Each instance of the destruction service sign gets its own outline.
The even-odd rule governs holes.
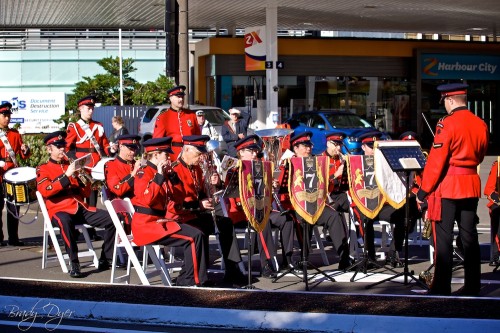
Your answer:
[[[0,93],[0,103],[10,102],[12,106],[11,127],[18,122],[21,126],[19,130],[20,134],[29,133],[50,133],[60,129],[61,124],[57,124],[53,121],[63,116],[65,109],[65,93],[61,92],[34,92],[6,93]]]

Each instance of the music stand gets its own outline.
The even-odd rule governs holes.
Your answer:
[[[422,282],[413,275],[413,271],[410,272],[408,268],[408,251],[409,247],[408,243],[409,233],[409,208],[410,186],[410,176],[412,171],[419,171],[424,168],[426,160],[417,141],[393,141],[389,142],[378,142],[376,147],[381,151],[393,172],[405,172],[405,178],[406,192],[404,228],[405,226],[405,248],[404,271],[388,278],[364,287],[367,289],[387,281],[390,281],[401,276],[404,276],[404,284],[408,285],[408,276],[423,288],[427,290],[428,286]]]

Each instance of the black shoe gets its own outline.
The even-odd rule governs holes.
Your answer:
[[[352,258],[349,257],[343,258],[339,261],[338,269],[341,270],[345,270],[349,267],[353,265],[355,262],[356,261]]]
[[[200,286],[198,287],[212,288],[216,286],[215,282],[210,280],[208,280],[203,283],[197,286]]]
[[[489,266],[494,267],[495,267],[499,265],[500,265],[500,261],[498,257],[495,257],[491,259],[489,263]]]
[[[266,265],[262,270],[261,276],[268,279],[273,279],[277,277],[277,273],[268,265]]]
[[[8,245],[6,241],[1,241],[0,243],[0,247],[4,247]]]
[[[25,245],[24,242],[18,240],[14,241],[10,241],[9,239],[8,245],[11,246],[23,246]]]
[[[390,251],[389,252],[388,257],[386,260],[386,264],[390,264],[393,268],[399,268],[404,266],[399,257],[399,253],[396,251],[392,251],[394,250]]]
[[[297,275],[302,275],[303,273],[303,271],[299,269],[293,264],[288,264],[285,266],[281,266],[280,269],[280,273],[284,273],[288,271],[292,274]]]
[[[80,264],[78,263],[70,263],[70,277],[75,278],[82,278],[83,276],[82,272],[81,274]]]
[[[240,286],[246,285],[248,282],[248,277],[244,275],[238,270],[239,271],[227,272],[226,272],[223,279],[224,283],[232,284]]]
[[[108,259],[99,259],[98,270],[100,271],[104,271],[110,269],[112,265],[112,261]]]

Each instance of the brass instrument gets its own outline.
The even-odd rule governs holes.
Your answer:
[[[217,219],[215,209],[215,204],[217,200],[217,196],[215,196],[221,192],[216,192],[216,187],[211,182],[212,175],[217,172],[216,164],[213,159],[218,158],[214,154],[219,145],[219,141],[213,140],[209,140],[207,143],[207,153],[201,161],[200,165],[201,169],[202,167],[205,190],[207,196],[211,199],[214,206],[211,212],[212,219],[214,224],[214,234],[217,235],[219,234],[219,230],[217,226]]]
[[[74,175],[78,178],[83,185],[86,186],[89,184],[92,185],[94,180],[93,179],[89,174],[84,171],[82,172],[78,172],[80,171],[76,170]],[[67,159],[70,164],[74,162],[74,159],[73,159],[69,157],[63,152],[64,157]]]
[[[294,131],[290,129],[265,129],[256,131],[254,133],[260,136],[264,143],[264,155],[269,161],[273,162],[275,167],[273,175],[273,179],[276,180],[280,173],[281,158],[283,154],[282,149],[282,144],[285,137]],[[275,201],[277,207],[281,215],[287,214],[289,210],[283,208],[279,199],[277,189],[273,189],[273,197]]]

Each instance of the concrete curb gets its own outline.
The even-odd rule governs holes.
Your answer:
[[[391,327],[399,332],[421,333],[424,326],[435,332],[454,331],[464,332],[493,331],[500,331],[500,320],[410,317],[359,315],[261,311],[168,306],[67,300],[44,298],[0,296],[0,313],[8,317],[10,321],[19,322],[25,319],[44,322],[61,318],[60,323],[64,325],[64,320],[70,319],[171,326],[182,327],[246,329],[257,330],[270,330],[292,332],[385,332]]]

